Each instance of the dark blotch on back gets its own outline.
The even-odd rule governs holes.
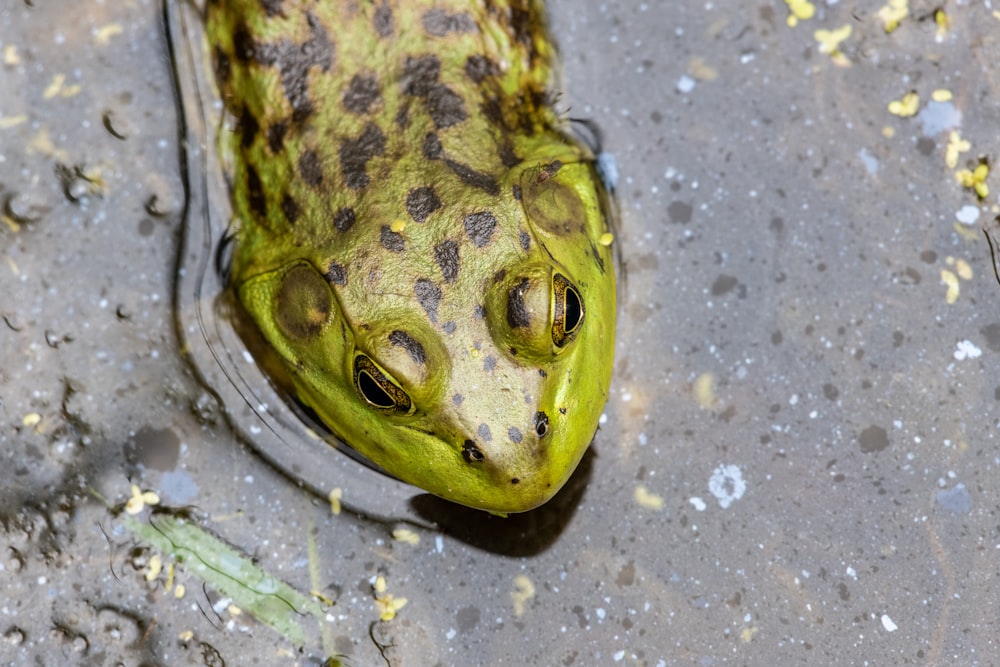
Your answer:
[[[242,23],[234,28],[232,39],[233,41],[233,52],[236,58],[244,62],[248,62],[258,58],[258,45],[250,33],[246,25]]]
[[[240,134],[242,148],[247,148],[251,146],[255,140],[260,127],[257,119],[247,105],[244,105],[242,113],[239,120],[238,126]]]
[[[301,155],[298,162],[298,166],[300,174],[306,183],[314,187],[319,186],[322,182],[322,169],[319,156],[314,150],[306,150]]]
[[[511,441],[517,444],[522,443],[523,436],[520,430],[515,427],[510,427],[508,430],[508,435]]]
[[[477,434],[482,441],[489,442],[492,440],[492,436],[491,431],[487,423],[481,423],[477,429]]]
[[[298,218],[301,212],[300,206],[298,204],[287,192],[283,197],[281,205],[281,209],[290,225],[294,225]]]
[[[458,244],[454,241],[450,240],[446,240],[436,246],[434,250],[435,259],[441,270],[445,283],[453,283],[458,277],[460,261]]]
[[[247,167],[247,183],[248,203],[253,213],[257,215],[260,221],[265,221],[267,216],[267,206],[266,197],[257,171],[253,166],[248,164]]]
[[[435,84],[431,89],[426,98],[428,112],[434,122],[437,129],[446,128],[464,121],[467,115],[463,100],[459,95],[443,84]]]
[[[464,220],[464,227],[467,234],[476,247],[482,247],[488,244],[497,225],[497,221],[493,214],[489,211],[482,211],[467,215]]]
[[[386,144],[385,134],[375,124],[368,124],[357,139],[343,141],[340,151],[340,160],[346,184],[351,189],[360,189],[366,187],[370,182],[370,178],[366,171],[367,162],[372,158],[383,154]]]
[[[395,330],[389,334],[389,340],[392,345],[400,347],[406,350],[415,363],[424,364],[426,360],[425,351],[421,344],[406,332],[401,330]]]
[[[431,54],[417,57],[407,57],[400,82],[405,94],[424,98],[428,112],[438,129],[448,127],[463,121],[467,116],[463,100],[459,95],[445,85],[438,82],[440,71],[440,60]]]
[[[433,85],[437,83],[440,70],[440,61],[436,56],[427,55],[418,57],[407,57],[400,82],[405,94],[420,97],[428,95]]]
[[[419,223],[425,222],[429,215],[441,207],[441,202],[432,187],[419,187],[411,190],[408,194],[406,202],[406,209],[412,219]]]
[[[381,38],[386,38],[392,36],[394,31],[394,20],[392,10],[384,1],[376,10],[374,15],[373,24],[375,31]]]
[[[450,159],[446,158],[445,163],[462,181],[468,185],[481,189],[490,194],[495,196],[499,194],[499,187],[495,179],[491,176],[474,170],[468,166]]]
[[[342,286],[346,284],[346,269],[340,264],[335,262],[331,262],[325,274],[326,280],[332,284],[338,285]]]
[[[338,210],[334,215],[334,227],[340,232],[346,232],[354,225],[356,218],[354,210],[349,207],[345,207]]]
[[[527,291],[530,286],[530,280],[525,278],[512,288],[508,294],[507,309],[507,319],[508,325],[512,328],[526,327],[530,326],[530,314],[526,307],[524,298]]]
[[[405,248],[405,242],[404,237],[400,234],[391,230],[390,226],[382,225],[380,232],[380,242],[382,247],[393,252],[402,252]]]
[[[353,77],[344,94],[343,101],[345,108],[352,113],[361,114],[369,113],[372,105],[380,99],[380,89],[377,79],[372,75],[364,75],[358,74]]]
[[[427,314],[432,323],[437,323],[437,310],[442,298],[442,293],[439,287],[431,281],[427,279],[418,279],[414,286],[414,292],[418,301]]]
[[[428,34],[435,37],[445,37],[449,32],[464,33],[473,32],[477,29],[475,22],[468,14],[459,12],[451,14],[441,9],[431,9],[424,13],[422,20],[424,31]]]
[[[524,251],[529,250],[531,238],[527,231],[519,231],[519,239],[520,245]]]
[[[260,3],[265,12],[269,17],[273,17],[282,14],[282,8],[283,0],[260,0]]]
[[[467,58],[465,65],[465,69],[466,75],[476,83],[480,83],[489,76],[496,76],[500,71],[498,65],[491,59],[485,56],[479,55],[472,55]]]
[[[233,35],[237,56],[247,60],[256,60],[262,64],[277,66],[280,72],[284,92],[293,110],[292,119],[297,122],[304,120],[312,111],[312,103],[308,97],[309,89],[308,73],[311,67],[318,67],[324,72],[329,70],[334,58],[334,46],[320,20],[310,12],[306,15],[310,31],[309,38],[302,44],[285,40],[281,40],[275,43],[257,43],[246,31],[245,26],[240,26]]]
[[[287,121],[277,121],[270,126],[267,131],[267,138],[268,146],[273,154],[281,153],[284,147],[284,139],[288,128]]]
[[[433,160],[439,159],[443,152],[442,145],[438,136],[432,132],[426,135],[423,146],[423,153],[426,158]]]
[[[220,86],[228,85],[231,74],[231,63],[228,54],[222,50],[221,46],[216,45],[214,49],[214,64],[215,74]]]

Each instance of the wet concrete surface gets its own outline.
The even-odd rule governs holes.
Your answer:
[[[915,3],[889,34],[880,5],[816,4],[815,14],[791,27],[786,3],[549,3],[566,66],[566,103],[572,115],[594,118],[618,164],[624,274],[613,395],[591,453],[566,491],[543,510],[503,520],[416,496],[391,516],[380,510],[391,483],[362,469],[342,513],[269,465],[237,436],[254,425],[230,425],[213,391],[201,385],[179,349],[173,303],[184,199],[171,75],[157,1],[9,4],[0,9],[0,195],[2,199],[0,313],[0,664],[315,664],[336,653],[348,664],[496,664],[581,665],[992,664],[997,660],[996,575],[1000,550],[998,471],[1000,296],[985,235],[998,213],[996,176],[982,199],[955,176],[997,156],[1000,14],[987,3],[947,5],[943,21],[931,3]],[[155,550],[135,534],[120,511],[133,485],[159,495],[159,507],[179,508],[273,576],[331,603],[319,628],[301,646],[236,607],[185,564],[154,574]],[[392,621],[380,622],[375,596],[408,599]]]

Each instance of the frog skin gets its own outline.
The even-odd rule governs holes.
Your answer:
[[[450,501],[500,514],[530,510],[544,503],[564,485],[593,439],[608,393],[613,362],[616,306],[609,198],[594,167],[594,150],[571,136],[570,123],[552,108],[553,47],[547,35],[540,1],[386,1],[208,0],[205,24],[219,89],[230,123],[219,142],[226,158],[233,213],[229,282],[237,301],[282,368],[293,399],[311,410],[335,436],[391,475]]]

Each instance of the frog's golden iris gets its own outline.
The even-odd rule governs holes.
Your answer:
[[[296,399],[310,408],[342,440],[393,475],[449,500],[498,513],[526,511],[545,502],[567,481],[593,437],[610,383],[615,323],[615,287],[612,256],[604,240],[609,227],[607,202],[589,148],[574,140],[551,104],[553,55],[538,1],[377,1],[209,0],[206,19],[219,88],[236,130],[224,137],[234,209],[231,285],[241,306],[280,360]]]

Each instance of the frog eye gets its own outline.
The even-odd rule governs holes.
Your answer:
[[[558,272],[553,278],[553,299],[552,340],[557,347],[562,348],[574,337],[581,327],[585,313],[581,296],[577,288]]]
[[[393,414],[408,414],[412,408],[412,403],[407,393],[387,376],[375,363],[372,359],[363,354],[357,354],[354,359],[353,371],[354,383],[356,390],[369,406],[380,411]]]
[[[580,290],[564,273],[543,264],[532,264],[513,271],[500,271],[487,294],[485,306],[491,332],[499,348],[510,350],[512,355],[524,359],[542,362],[564,352],[582,328],[585,317],[584,299]]]

